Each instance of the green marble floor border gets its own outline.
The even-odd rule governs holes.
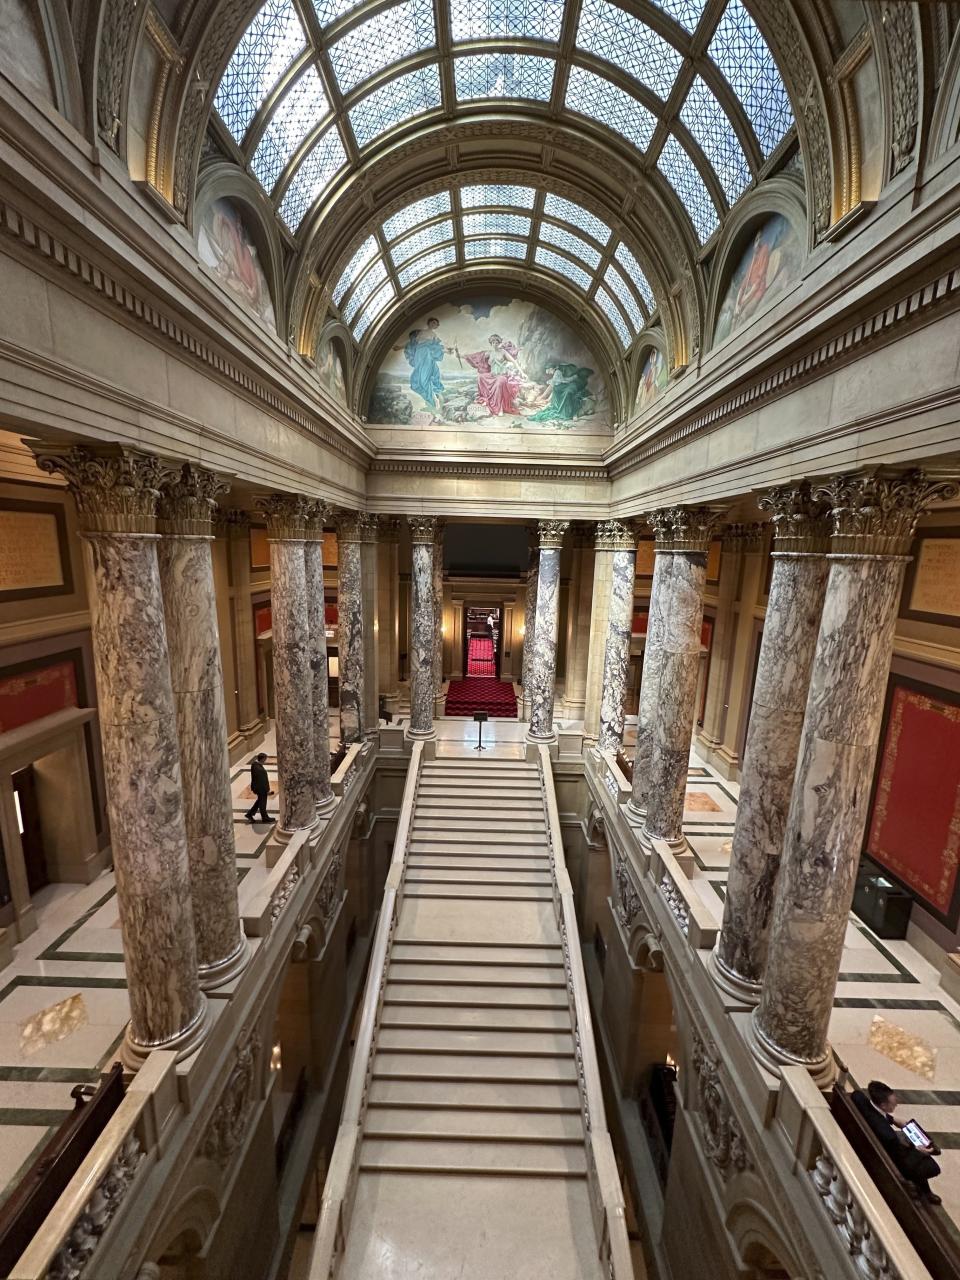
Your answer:
[[[116,888],[114,884],[106,894],[89,908],[42,952],[35,958],[39,961],[50,960],[83,960],[95,962],[123,963],[122,953],[88,953],[84,952],[66,953],[59,953],[60,946],[76,933],[82,926],[116,894]]]

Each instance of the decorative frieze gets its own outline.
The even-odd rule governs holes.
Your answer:
[[[293,863],[284,876],[271,900],[270,907],[270,916],[271,926],[277,921],[294,892],[300,880],[300,872],[297,864]]]
[[[120,445],[74,446],[61,453],[40,441],[30,441],[29,445],[35,455],[39,469],[48,474],[61,473],[65,478],[76,505],[81,531],[89,533],[147,534],[156,532],[156,513],[162,485],[171,473],[168,465],[155,455],[129,449]]]
[[[696,1081],[697,1101],[704,1146],[707,1155],[725,1180],[733,1175],[753,1169],[754,1165],[745,1141],[743,1131],[732,1109],[722,1076],[719,1058],[714,1046],[709,1044],[695,1028],[692,1034],[693,1045],[691,1063]]]
[[[658,887],[661,896],[679,925],[682,934],[686,937],[689,933],[689,911],[684,897],[668,873],[664,872]]]
[[[230,489],[230,478],[186,462],[163,483],[157,514],[157,529],[160,533],[184,536],[212,536],[215,518],[218,512],[216,498]]]
[[[225,1169],[242,1141],[257,1091],[257,1070],[261,1044],[260,1032],[256,1029],[238,1046],[236,1060],[218,1102],[200,1147],[200,1154]]]
[[[902,1280],[901,1272],[890,1260],[846,1181],[839,1172],[828,1154],[822,1151],[809,1175],[824,1209],[852,1261],[854,1270],[868,1280]]]
[[[53,1258],[46,1273],[46,1280],[80,1280],[90,1264],[102,1237],[119,1210],[129,1191],[145,1153],[136,1132],[132,1130],[125,1138],[106,1172],[97,1185],[63,1243]]]

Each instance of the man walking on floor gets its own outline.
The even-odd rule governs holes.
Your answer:
[[[261,822],[268,823],[272,821],[267,809],[267,797],[273,794],[265,765],[267,758],[266,753],[260,752],[251,763],[251,770],[250,787],[256,798],[252,807],[245,815],[248,822],[254,822],[254,814],[259,811]]]

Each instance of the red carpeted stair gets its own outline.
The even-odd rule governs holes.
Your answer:
[[[470,635],[468,644],[467,667],[467,677],[496,677],[496,666],[493,640],[488,637]]]
[[[517,717],[516,697],[511,682],[481,677],[472,677],[467,679],[450,681],[445,706],[445,715],[450,716],[469,716],[478,711],[486,711],[490,717]]]

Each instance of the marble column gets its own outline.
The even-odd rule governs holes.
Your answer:
[[[248,511],[229,509],[223,512],[228,530],[231,590],[231,615],[233,627],[238,728],[247,750],[262,739],[263,726],[257,702],[256,651],[250,581],[250,543],[249,539],[250,517]]]
[[[553,716],[555,696],[561,549],[568,522],[550,520],[539,523],[539,560],[533,658],[531,673],[531,716],[527,737],[528,741],[549,743],[557,741],[553,726]]]
[[[368,532],[369,518],[364,513],[340,512],[337,517],[339,551],[338,564],[338,642],[341,740],[346,746],[363,740],[364,687],[364,617],[362,592],[361,543]]]
[[[186,462],[178,474],[164,483],[158,511],[158,557],[178,732],[192,900],[200,982],[203,989],[214,989],[231,980],[245,966],[249,952],[240,924],[237,890],[237,870],[224,693],[211,548],[216,495],[229,489],[229,480]]]
[[[444,714],[445,702],[442,691],[443,685],[443,657],[444,647],[443,624],[443,542],[445,521],[437,518],[434,539],[432,562],[433,625],[432,673],[434,697],[434,715]]]
[[[773,530],[773,569],[751,707],[721,931],[711,965],[716,981],[727,994],[753,1005],[758,1001],[767,957],[770,921],[822,608],[828,568],[829,528],[822,506],[811,501],[808,484],[779,486],[760,499],[761,509],[770,511]]]
[[[437,737],[433,722],[434,696],[434,585],[433,564],[436,520],[432,517],[408,517],[412,548],[412,571],[410,695],[411,713],[409,734],[410,738],[431,739]]]
[[[277,837],[284,841],[295,831],[312,826],[316,819],[313,702],[313,675],[310,664],[310,639],[304,542],[310,501],[303,495],[273,494],[258,501],[258,506],[266,518],[268,542],[270,547],[274,693],[276,716],[276,740],[280,799]]]
[[[762,994],[750,1024],[751,1044],[759,1061],[773,1071],[786,1064],[805,1066],[819,1082],[833,1074],[827,1035],[865,825],[904,572],[918,517],[929,501],[954,497],[960,490],[955,482],[933,480],[918,470],[899,474],[879,469],[844,475],[814,487],[812,497],[829,503],[833,532],[828,579],[813,664],[776,894]]]
[[[383,697],[386,711],[395,715],[399,708],[399,519],[381,516],[379,526],[378,559],[378,632],[379,692]]]
[[[362,735],[364,739],[377,739],[379,719],[378,562],[379,515],[363,515],[360,527],[361,602],[363,639],[362,654],[363,685],[361,719]]]
[[[619,751],[623,741],[627,677],[629,666],[636,567],[636,535],[625,525],[615,520],[599,525],[597,533],[597,551],[610,557],[610,584],[607,611],[607,629],[600,703],[600,721],[597,749]]]
[[[64,475],[76,504],[81,532],[86,542],[92,634],[113,860],[131,1014],[120,1056],[127,1068],[135,1071],[153,1049],[164,1048],[185,1056],[203,1040],[208,1028],[208,1006],[199,981],[175,707],[157,553],[156,506],[167,471],[156,457],[117,446],[74,447],[59,453],[36,441],[32,446],[41,470]]]
[[[653,530],[655,558],[649,601],[638,711],[638,721],[631,794],[628,804],[628,815],[633,822],[642,822],[646,814],[654,731],[658,704],[663,644],[673,564],[670,540],[672,533],[671,509],[660,509],[647,515],[646,520]]]
[[[530,721],[532,701],[531,697],[537,596],[537,584],[539,568],[539,545],[535,541],[529,548],[524,611],[524,631],[521,676],[522,694],[522,720]]]
[[[571,531],[573,544],[571,559],[571,572],[568,592],[566,638],[566,658],[563,691],[563,715],[571,719],[583,721],[585,717],[586,697],[592,615],[594,602],[593,590],[595,558],[594,538],[595,530],[592,524],[578,522]]]
[[[671,513],[672,531],[669,548],[672,553],[670,587],[664,617],[658,697],[653,726],[644,836],[666,840],[677,852],[685,848],[682,819],[695,714],[699,671],[707,552],[720,515],[707,507],[674,507]]]
[[[706,748],[711,749],[721,746],[723,737],[730,666],[736,639],[736,604],[744,551],[746,526],[735,524],[726,527],[723,531],[716,614],[714,622],[703,726],[699,736]]]
[[[323,541],[324,523],[330,510],[323,502],[314,502],[307,508],[304,549],[308,636],[308,662],[311,675],[311,704],[313,733],[314,799],[318,815],[328,815],[336,803],[331,784],[330,732],[329,725],[329,675],[327,650],[323,561]]]

